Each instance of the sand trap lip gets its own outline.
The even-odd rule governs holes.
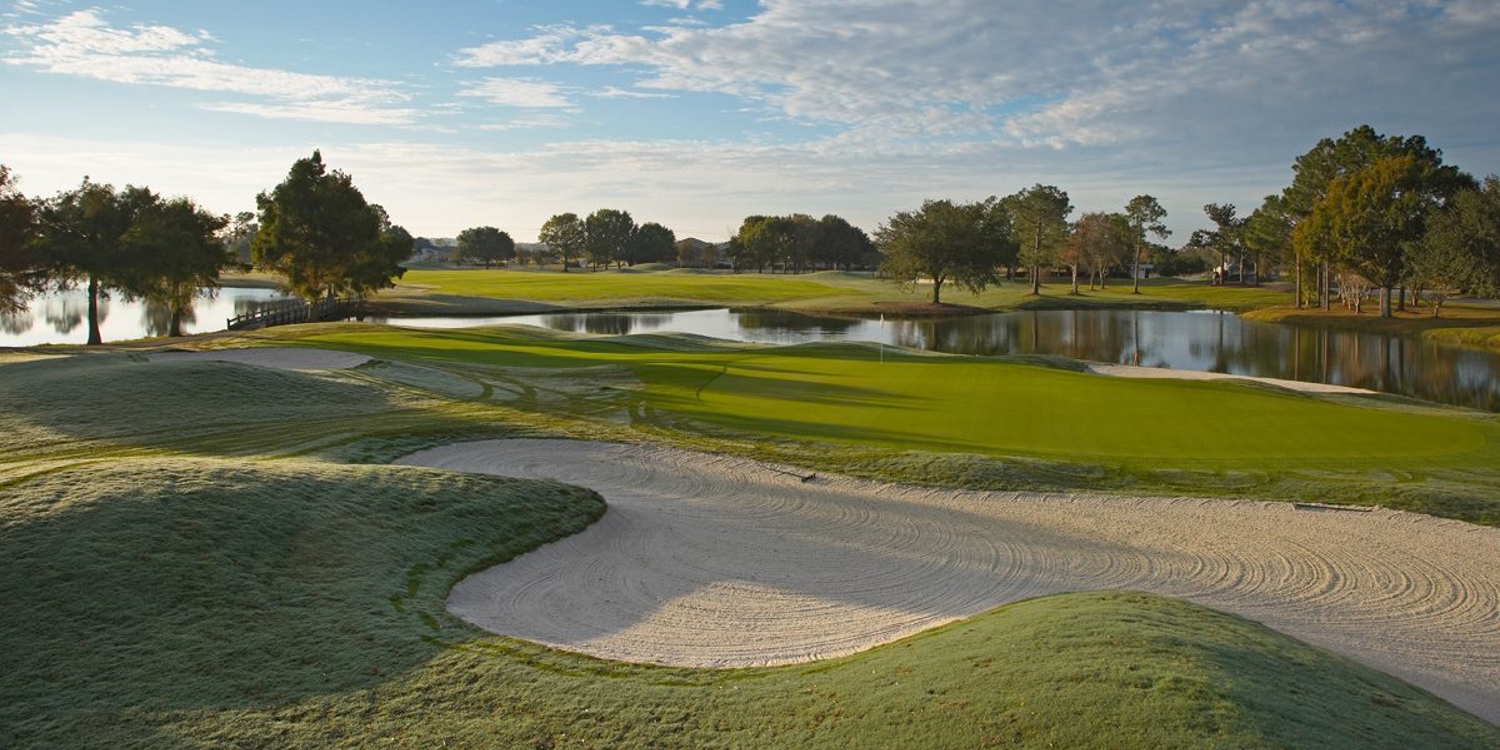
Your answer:
[[[1348,386],[1302,381],[1224,373],[1116,364],[1090,363],[1087,371],[1097,374],[1115,377],[1183,379],[1196,380],[1243,380],[1267,384],[1296,391],[1316,393],[1371,394],[1378,392],[1368,389]]]
[[[351,369],[369,362],[372,358],[366,355],[349,352],[319,349],[287,347],[268,347],[194,351],[176,351],[155,353],[148,356],[151,362],[190,361],[215,361],[239,363],[288,370],[309,371]]]
[[[1492,721],[1500,721],[1500,530],[1394,511],[1355,513],[1317,512],[1277,503],[968,492],[905,487],[823,475],[811,483],[749,460],[661,448],[568,441],[514,440],[458,444],[412,454],[399,463],[512,476],[554,479],[593,488],[611,504],[604,518],[585,531],[462,580],[447,600],[453,613],[486,630],[610,659],[704,668],[786,664],[850,654],[1018,599],[1078,589],[1135,589],[1181,597],[1243,616],[1406,679]]]

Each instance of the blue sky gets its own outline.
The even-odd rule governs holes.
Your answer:
[[[1202,204],[1231,201],[1247,212],[1291,180],[1290,162],[1320,139],[1368,123],[1384,134],[1424,135],[1451,162],[1479,176],[1500,171],[1500,2],[1489,0],[1381,2],[1326,0],[1108,2],[1025,0],[450,0],[440,3],[132,0],[122,4],[0,0],[0,161],[17,172],[28,195],[49,195],[83,178],[189,196],[218,213],[252,210],[255,194],[278,183],[294,160],[317,150],[415,235],[452,236],[468,226],[495,225],[528,242],[549,215],[616,207],[685,235],[722,240],[750,213],[836,213],[871,231],[894,212],[914,208],[925,198],[977,199],[1047,182],[1068,190],[1078,211],[1119,209],[1136,193],[1161,198],[1178,243],[1203,224]]]

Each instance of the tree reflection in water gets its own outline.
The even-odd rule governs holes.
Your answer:
[[[932,319],[887,319],[883,325],[875,320],[808,316],[782,311],[702,310],[678,313],[596,313],[523,316],[502,321],[568,330],[616,335],[644,330],[681,332],[760,343],[788,344],[822,340],[862,340],[965,355],[1054,355],[1083,360],[1339,384],[1411,396],[1427,400],[1500,411],[1500,356],[1487,352],[1446,347],[1417,339],[1249,322],[1227,313],[1110,310],[1038,311]]]

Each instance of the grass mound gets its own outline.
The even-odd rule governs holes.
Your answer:
[[[462,575],[581,529],[603,512],[603,502],[591,492],[560,485],[402,468],[176,459],[134,461],[54,472],[0,492],[0,545],[10,558],[0,573],[0,674],[0,746],[78,746],[132,736],[138,723],[163,714],[274,706],[376,687],[432,658],[435,648],[423,640],[466,628],[443,613],[445,593]]]
[[[353,417],[389,409],[386,392],[341,378],[223,362],[147,362],[117,354],[44,360],[6,365],[0,383],[0,424],[14,423],[17,429],[0,432],[0,448],[17,450],[34,446],[37,440],[118,438],[130,442],[147,442],[177,430],[191,430],[193,425],[214,424],[244,425]]]

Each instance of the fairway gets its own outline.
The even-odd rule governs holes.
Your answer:
[[[549,376],[570,377],[568,371],[610,366],[634,386],[589,394],[592,409],[611,402],[641,418],[693,430],[693,423],[743,434],[877,446],[888,449],[1024,457],[1127,467],[1153,466],[1260,471],[1343,468],[1402,469],[1500,464],[1500,429],[1492,422],[1462,418],[1459,413],[1381,408],[1378,400],[1349,397],[1336,400],[1238,381],[1193,381],[1114,378],[1014,359],[917,354],[856,344],[821,344],[774,348],[665,336],[596,338],[501,326],[448,332],[375,328],[291,334],[289,341],[434,364],[526,368],[516,385],[532,392],[547,389]]]

